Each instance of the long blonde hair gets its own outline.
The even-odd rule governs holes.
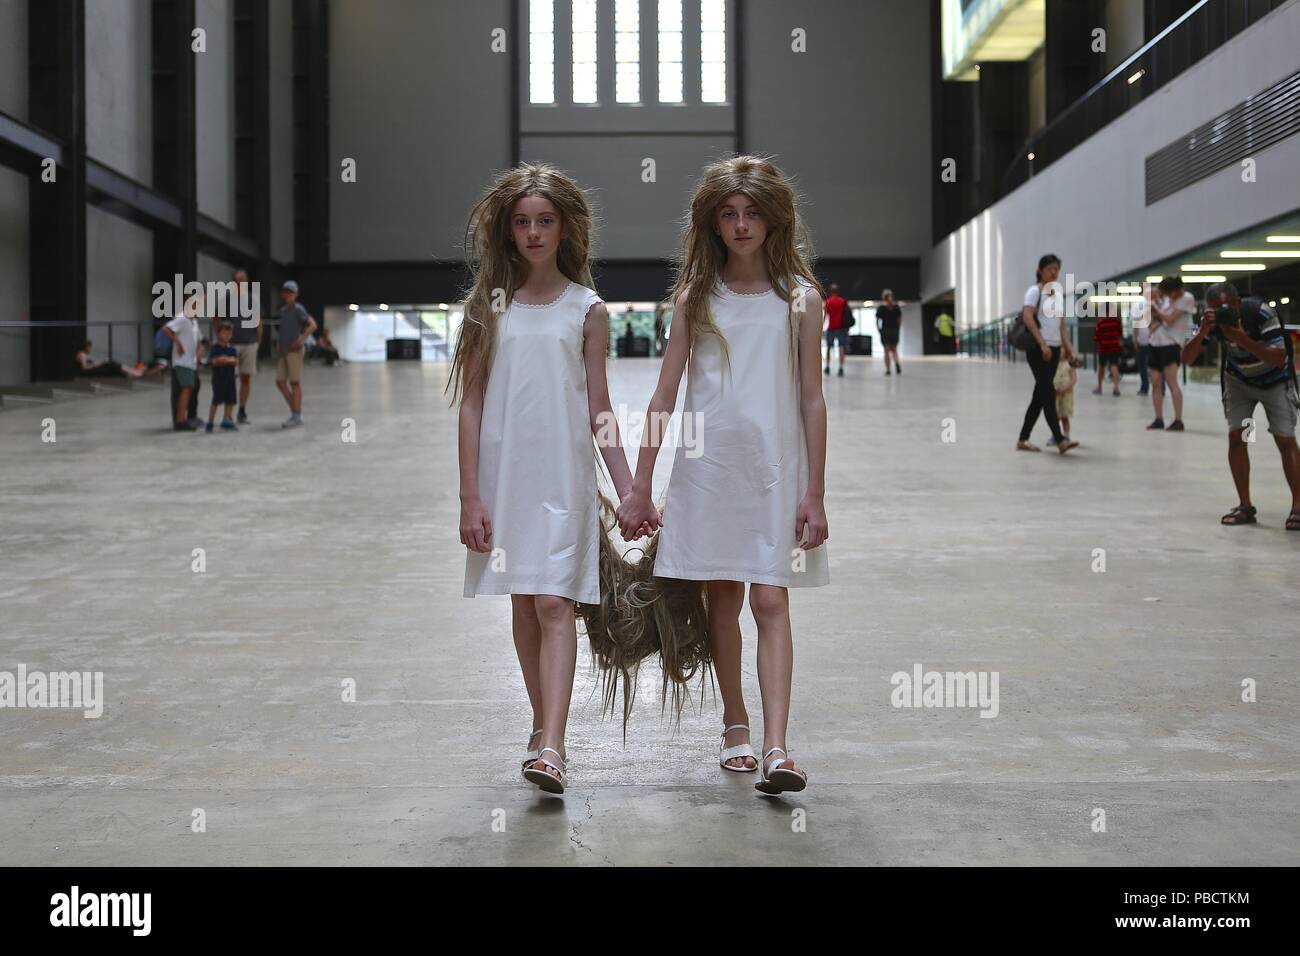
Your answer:
[[[790,179],[767,157],[743,155],[714,162],[706,168],[694,192],[683,231],[672,302],[684,291],[683,320],[690,344],[694,346],[701,334],[712,333],[721,341],[724,357],[729,353],[709,304],[727,258],[727,246],[715,230],[716,212],[730,196],[741,192],[758,206],[768,226],[762,252],[774,293],[786,302],[790,329],[790,352],[792,369],[797,369],[798,332],[802,310],[794,308],[794,295],[804,295],[796,280],[801,279],[822,293],[810,264],[813,253],[811,239],[798,210],[797,194]]]
[[[562,234],[557,255],[557,268],[567,278],[590,289],[594,284],[591,273],[590,256],[593,217],[586,196],[574,180],[552,165],[526,163],[500,174],[471,211],[465,231],[464,248],[472,283],[466,294],[464,316],[453,355],[447,387],[454,405],[471,389],[486,385],[495,347],[497,326],[501,315],[526,277],[527,265],[514,244],[511,222],[515,204],[524,197],[541,197],[551,202],[560,214]]]

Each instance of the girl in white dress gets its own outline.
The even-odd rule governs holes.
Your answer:
[[[459,401],[460,538],[468,549],[464,595],[511,594],[514,640],[533,713],[533,729],[523,767],[524,778],[550,792],[565,791],[565,735],[576,664],[575,602],[599,604],[599,522],[593,433],[601,433],[601,453],[620,498],[631,488],[631,476],[610,405],[606,376],[608,313],[592,286],[589,260],[591,211],[582,191],[570,178],[549,165],[523,165],[501,175],[472,211],[466,235],[466,253],[473,280],[451,366],[452,401]]]
[[[807,260],[807,238],[790,181],[768,160],[744,155],[708,166],[694,194],[683,241],[668,348],[645,421],[664,422],[674,409],[681,376],[688,369],[683,428],[693,424],[698,444],[678,446],[662,519],[651,502],[653,472],[662,434],[647,425],[632,490],[617,510],[624,538],[662,524],[654,573],[664,577],[706,581],[713,664],[724,705],[720,766],[748,773],[761,768],[748,741],[748,717],[741,686],[741,638],[739,619],[748,582],[750,609],[758,628],[758,670],[764,718],[764,749],[758,790],[767,793],[803,790],[808,777],[790,758],[786,743],[793,656],[787,588],[828,584],[824,498],[826,415],[821,388],[820,350],[823,301]]]

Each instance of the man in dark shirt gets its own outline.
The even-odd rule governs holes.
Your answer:
[[[235,318],[231,342],[238,354],[239,400],[238,423],[249,424],[246,409],[251,390],[251,378],[256,374],[258,353],[263,334],[263,325],[260,311],[261,304],[257,296],[250,290],[247,273],[242,269],[237,269],[232,277],[238,287],[238,301],[240,305],[251,304],[253,315]]]
[[[897,349],[901,324],[901,309],[895,302],[892,290],[887,289],[882,292],[883,303],[876,310],[877,327],[880,335],[883,348],[887,375],[891,374],[890,367],[891,356],[895,371],[901,374],[901,367],[899,363]]]
[[[1207,307],[1197,334],[1184,346],[1181,359],[1185,366],[1199,357],[1206,337],[1212,332],[1221,338],[1222,359],[1221,380],[1223,404],[1229,430],[1229,464],[1240,503],[1220,520],[1227,525],[1256,524],[1256,509],[1250,502],[1248,442],[1254,440],[1254,411],[1257,404],[1264,405],[1270,431],[1281,454],[1283,470],[1292,495],[1291,510],[1285,524],[1286,530],[1300,530],[1300,454],[1295,435],[1297,420],[1297,390],[1295,372],[1286,332],[1276,314],[1257,297],[1240,298],[1233,284],[1225,282],[1213,284],[1206,291]],[[1220,310],[1233,310],[1236,321],[1224,325],[1215,321]]]

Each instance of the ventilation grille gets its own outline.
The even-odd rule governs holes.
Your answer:
[[[1194,183],[1300,131],[1300,72],[1296,72],[1149,156],[1145,160],[1145,183],[1146,205],[1151,205]]]

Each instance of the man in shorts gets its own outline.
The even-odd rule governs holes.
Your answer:
[[[839,350],[838,376],[844,376],[845,358],[848,349],[849,327],[846,323],[848,303],[840,294],[838,284],[832,282],[829,288],[829,294],[824,303],[824,309],[827,319],[827,327],[825,335],[826,349],[826,356],[824,372],[828,376],[831,372],[831,362],[833,346],[838,342]]]
[[[238,303],[252,302],[253,316],[249,318],[241,316],[232,320],[233,328],[231,343],[237,351],[238,361],[237,371],[239,383],[237,423],[250,424],[245,410],[251,391],[251,379],[257,372],[257,358],[263,335],[263,324],[260,312],[262,303],[248,293],[248,276],[245,270],[239,269],[233,273],[233,279],[238,288]]]
[[[1229,464],[1240,503],[1221,518],[1222,525],[1256,524],[1256,508],[1252,505],[1249,488],[1250,467],[1247,444],[1254,440],[1256,405],[1263,405],[1270,430],[1281,455],[1283,471],[1291,493],[1291,509],[1284,527],[1290,531],[1300,530],[1300,454],[1295,435],[1297,420],[1297,387],[1293,353],[1278,316],[1257,297],[1240,298],[1234,285],[1223,281],[1206,289],[1207,308],[1197,334],[1183,350],[1183,362],[1193,362],[1199,355],[1208,334],[1220,338],[1222,400],[1229,431]],[[1229,322],[1217,321],[1220,311]]]
[[[301,382],[305,341],[317,328],[317,324],[304,307],[297,301],[299,288],[294,280],[284,282],[281,291],[281,306],[277,314],[277,350],[278,356],[276,382],[290,409],[290,418],[281,424],[284,429],[303,426]]]

